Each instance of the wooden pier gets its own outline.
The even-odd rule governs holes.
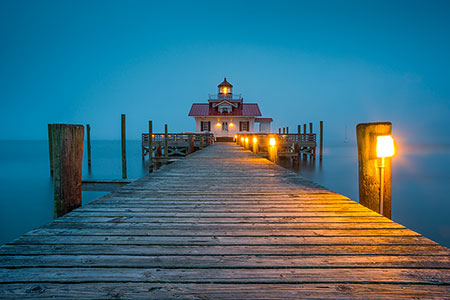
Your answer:
[[[346,197],[323,188],[232,143],[217,143],[164,167],[157,171],[71,212],[49,224],[29,232],[11,243],[0,247],[0,299],[218,299],[297,299],[336,298],[377,299],[448,298],[450,294],[450,253],[448,249],[352,201]]]

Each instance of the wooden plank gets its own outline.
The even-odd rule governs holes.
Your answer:
[[[0,248],[0,255],[34,255],[53,254],[76,255],[91,255],[95,254],[110,255],[180,255],[220,256],[229,255],[286,255],[290,256],[311,255],[327,255],[331,256],[348,255],[361,255],[366,256],[389,255],[413,255],[434,256],[449,255],[448,249],[444,247],[433,245],[420,244],[406,245],[397,245],[393,244],[385,245],[360,245],[356,244],[342,245],[337,244],[323,245],[309,245],[303,246],[298,244],[274,245],[207,245],[207,246],[190,242],[183,244],[178,244],[175,242],[169,245],[159,244],[147,244],[141,245],[133,244],[133,237],[130,237],[129,243],[125,245],[110,244],[97,245],[93,244],[81,245],[60,244],[56,245],[5,245]],[[103,237],[106,243],[110,237]]]
[[[450,284],[450,269],[439,270],[439,274],[433,269],[409,269],[391,268],[387,273],[385,268],[343,268],[333,269],[319,268],[297,269],[290,268],[270,269],[217,269],[211,268],[199,269],[129,268],[115,268],[113,273],[110,268],[60,268],[48,268],[0,269],[0,283],[37,283],[41,282],[64,283],[132,282],[158,283],[162,282],[173,283],[281,283],[337,283],[387,283],[406,284],[415,283],[437,285]]]
[[[0,293],[5,300],[10,299],[73,299],[75,294],[77,299],[141,299],[145,300],[152,299],[253,299],[309,299],[313,298],[328,299],[411,299],[417,298],[424,299],[448,299],[449,287],[440,285],[428,285],[425,290],[422,284],[353,284],[336,283],[270,284],[185,284],[151,283],[133,283],[129,282],[121,283],[113,283],[59,284],[51,283],[29,284],[8,284],[0,285]]]
[[[388,256],[384,255],[369,257],[355,255],[329,256],[312,255],[308,256],[295,256],[257,255],[215,256],[143,256],[121,255],[40,255],[32,256],[21,255],[17,256],[0,256],[0,265],[5,268],[17,269],[22,268],[50,267],[57,266],[61,268],[93,267],[100,268],[109,268],[113,267],[122,268],[236,268],[262,269],[285,268],[303,269],[314,268],[370,268],[441,269],[450,269],[450,262],[447,256]]]
[[[12,243],[16,244],[55,245],[85,244],[86,245],[104,245],[108,244],[119,245],[206,245],[277,245],[284,246],[288,245],[305,247],[319,245],[420,245],[429,245],[436,246],[436,243],[421,236],[412,237],[408,236],[381,236],[377,237],[357,236],[346,237],[338,236],[333,237],[323,236],[315,237],[293,236],[256,236],[251,238],[235,236],[209,236],[205,237],[195,236],[155,236],[151,235],[139,236],[134,235],[122,236],[77,235],[51,236],[43,235],[24,235]]]

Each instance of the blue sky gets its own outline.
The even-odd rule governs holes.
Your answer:
[[[395,135],[403,141],[418,142],[450,142],[450,1],[162,1],[0,1],[0,106],[2,113],[0,139],[47,139],[47,123],[91,123],[92,137],[98,139],[120,139],[120,113],[127,113],[127,134],[130,139],[138,139],[151,118],[157,130],[163,130],[163,123],[168,123],[170,131],[194,130],[194,121],[187,116],[191,103],[207,101],[208,93],[216,93],[216,86],[226,77],[235,86],[234,91],[243,94],[245,102],[258,102],[264,116],[274,118],[273,128],[288,126],[293,129],[300,123],[324,121],[328,141],[343,141],[347,126],[349,139],[354,139],[356,123],[391,120]]]

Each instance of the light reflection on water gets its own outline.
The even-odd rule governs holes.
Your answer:
[[[392,216],[394,220],[446,246],[450,246],[450,220],[449,216],[450,200],[450,145],[415,145],[402,148],[393,160],[392,167]],[[46,141],[0,141],[0,244],[8,242],[26,232],[52,221],[53,197],[52,183],[49,175],[48,158],[48,146]],[[300,175],[357,201],[358,195],[357,150],[355,145],[345,144],[327,145],[324,151],[323,162],[302,161],[300,165],[294,168]],[[83,179],[121,179],[121,150],[120,141],[92,141],[92,171],[89,175],[86,160],[83,168]],[[147,174],[147,165],[142,166],[140,141],[128,141],[127,146],[128,178],[139,178]],[[105,194],[104,192],[83,192],[83,204]]]

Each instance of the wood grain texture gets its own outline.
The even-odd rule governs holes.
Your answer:
[[[448,249],[414,232],[343,196],[328,190],[233,144],[219,143],[205,148],[154,172],[28,233],[6,245],[0,246],[0,299],[7,299],[215,299],[288,299],[299,298],[318,299],[409,299],[413,298],[446,299],[450,292],[450,253]]]

